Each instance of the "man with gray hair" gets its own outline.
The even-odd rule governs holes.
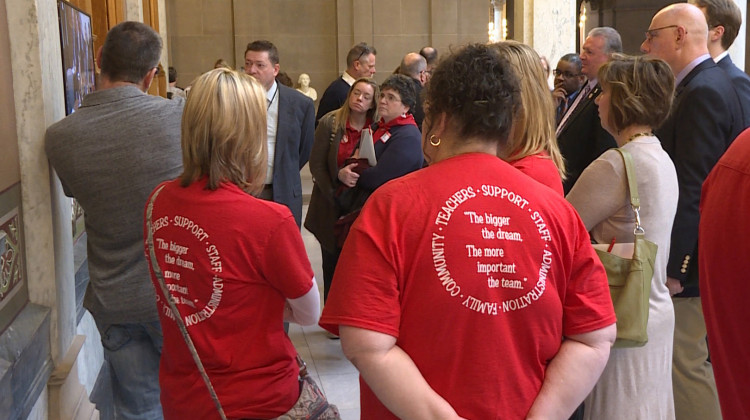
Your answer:
[[[349,89],[358,78],[369,78],[373,77],[376,71],[376,56],[377,52],[375,48],[363,42],[352,47],[348,53],[346,60],[347,68],[342,75],[331,83],[327,88],[321,97],[316,117],[315,126],[317,127],[318,121],[326,114],[341,107],[346,101]]]
[[[424,114],[422,104],[421,91],[428,78],[426,70],[427,63],[424,57],[417,53],[412,52],[405,55],[400,64],[399,73],[409,77],[413,84],[416,94],[416,102],[414,107],[411,111],[417,125],[421,131]]]
[[[598,83],[597,78],[599,68],[608,60],[612,54],[622,52],[622,44],[620,35],[615,29],[608,27],[597,27],[590,31],[581,49],[580,58],[582,66],[581,73],[587,77],[587,81],[581,89],[581,93],[578,95],[562,117],[556,131],[559,146],[562,154],[566,161],[567,177],[563,184],[565,193],[568,193],[585,168],[605,151],[617,146],[613,137],[602,128],[595,99],[601,94],[601,87]]]
[[[667,285],[673,298],[675,321],[672,373],[676,420],[699,419],[721,419],[716,388],[706,342],[707,332],[699,294],[698,279],[698,252],[699,206],[703,182],[716,163],[743,128],[742,110],[734,87],[726,74],[712,60],[707,47],[708,27],[704,14],[694,5],[683,3],[676,3],[662,9],[653,17],[640,51],[668,62],[675,77],[676,94],[669,117],[655,133],[675,164],[679,187],[679,199],[673,226],[667,265]]]
[[[157,311],[156,298],[144,252],[144,209],[148,196],[160,182],[177,177],[182,172],[180,128],[184,99],[169,100],[146,93],[156,75],[163,42],[153,29],[139,22],[123,22],[110,29],[97,57],[102,74],[96,91],[85,96],[81,107],[74,113],[49,127],[45,137],[45,151],[61,182],[65,194],[76,199],[84,210],[90,278],[83,304],[92,314],[101,335],[106,367],[111,371],[115,419],[162,419],[158,373],[162,344],[162,335]]]

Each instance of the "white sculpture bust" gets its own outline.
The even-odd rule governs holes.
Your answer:
[[[315,102],[317,99],[317,93],[315,89],[310,86],[310,78],[308,74],[302,72],[298,79],[298,86],[296,90],[311,98]]]

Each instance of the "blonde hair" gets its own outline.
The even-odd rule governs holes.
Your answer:
[[[346,124],[350,116],[349,99],[354,89],[358,84],[363,83],[369,85],[373,88],[372,107],[366,112],[366,118],[373,122],[377,121],[378,116],[377,111],[377,103],[379,96],[379,87],[373,79],[369,78],[359,78],[353,83],[348,92],[345,102],[342,107],[335,111],[334,117],[335,119],[335,125],[333,128],[336,130],[346,130]]]
[[[260,84],[251,76],[224,68],[218,68],[201,75],[194,83],[184,109],[181,128],[183,163],[183,172],[180,177],[181,185],[185,187],[204,176],[208,177],[208,188],[215,191],[222,182],[232,182],[248,193],[257,194],[262,188],[267,167],[267,153],[266,94]]]
[[[510,62],[519,77],[520,87],[521,105],[514,116],[513,135],[509,140],[507,148],[508,154],[506,160],[513,161],[532,155],[546,152],[558,169],[561,178],[565,180],[565,167],[563,158],[558,146],[555,131],[555,108],[553,100],[548,88],[546,79],[539,55],[528,45],[515,41],[505,41],[494,44],[502,56]]]

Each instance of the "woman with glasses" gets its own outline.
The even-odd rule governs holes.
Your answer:
[[[343,187],[350,187],[339,176],[348,158],[352,157],[359,144],[363,130],[368,130],[377,117],[377,104],[379,89],[376,83],[370,78],[359,78],[350,88],[347,101],[342,107],[323,116],[316,130],[309,165],[314,181],[314,185],[304,226],[315,235],[321,247],[323,276],[324,280],[324,302],[327,297],[340,250],[334,235],[334,225],[342,212],[338,199]],[[355,166],[349,165],[350,169]]]
[[[384,183],[418,169],[422,167],[423,161],[421,146],[421,134],[417,126],[411,111],[416,105],[416,92],[412,83],[408,76],[398,74],[389,76],[381,85],[377,108],[380,119],[374,127],[372,137],[377,164],[358,173],[354,170],[358,164],[352,164],[345,167],[340,171],[339,178],[344,185],[351,188],[355,187],[369,194]]]

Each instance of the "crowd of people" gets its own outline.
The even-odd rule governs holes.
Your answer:
[[[750,143],[750,115],[750,78],[734,65],[726,52],[741,26],[741,13],[732,0],[695,0],[666,6],[653,16],[638,56],[624,55],[619,32],[606,26],[590,30],[579,53],[563,54],[554,70],[554,88],[548,87],[549,63],[530,46],[514,41],[459,46],[439,58],[432,46],[405,55],[395,73],[376,84],[376,48],[359,42],[346,55],[346,70],[318,98],[307,74],[300,75],[297,89],[281,79],[279,50],[267,39],[248,43],[241,72],[221,61],[193,82],[187,94],[175,86],[177,72],[170,67],[169,100],[145,94],[156,74],[162,45],[157,32],[139,22],[123,22],[111,29],[97,58],[102,74],[96,91],[86,96],[77,112],[48,127],[45,151],[67,195],[76,198],[85,211],[90,279],[84,304],[96,320],[112,382],[117,419],[250,418],[339,418],[335,407],[309,388],[304,366],[287,334],[289,322],[323,327],[360,373],[361,419],[748,419],[750,411],[746,396],[750,370],[740,361],[750,315],[741,300],[748,288],[738,267],[748,251],[736,238],[750,229],[736,212],[748,208]],[[593,245],[633,242],[635,222],[645,229],[645,237],[658,246],[649,296],[646,345],[613,349],[618,328],[606,274]],[[303,222],[301,170],[307,163],[315,181],[304,225],[321,244],[324,304],[299,232]],[[617,147],[630,155],[637,181],[631,186]],[[640,211],[634,211],[629,191],[638,186]],[[315,417],[302,417],[302,406],[316,410]]]

